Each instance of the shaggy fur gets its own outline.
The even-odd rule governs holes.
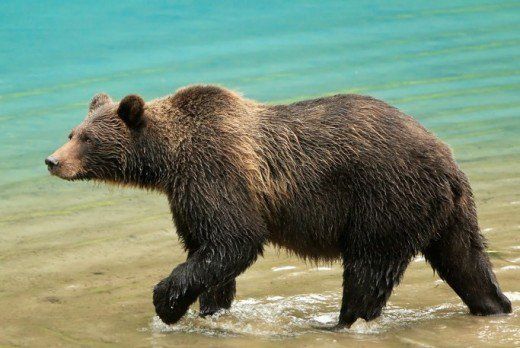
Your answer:
[[[199,297],[202,316],[230,307],[235,291],[235,278],[254,262],[267,243],[288,249],[304,259],[320,261],[342,260],[344,268],[343,297],[338,326],[350,326],[358,317],[370,321],[378,316],[412,258],[421,252],[442,278],[457,292],[473,314],[484,315],[511,312],[511,304],[500,290],[485,251],[484,239],[479,230],[472,193],[467,178],[454,162],[449,148],[410,117],[381,101],[366,96],[342,95],[303,101],[287,105],[264,105],[246,99],[228,90],[213,86],[192,86],[180,90],[173,95],[146,103],[138,96],[130,95],[117,104],[104,94],[93,97],[86,120],[72,131],[70,142],[54,154],[48,163],[52,173],[68,180],[91,179],[161,191],[167,195],[178,234],[188,252],[188,258],[155,287],[153,298],[157,313],[164,322],[173,323],[180,319],[191,304]]]

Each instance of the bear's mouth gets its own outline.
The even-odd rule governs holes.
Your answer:
[[[49,167],[48,170],[50,174],[64,180],[70,181],[74,181],[85,180],[89,179],[87,173],[79,171],[73,170],[68,166],[64,165],[60,165],[60,166],[53,167]]]

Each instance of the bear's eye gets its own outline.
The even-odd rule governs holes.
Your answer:
[[[83,135],[82,138],[83,141],[87,143],[91,143],[92,140],[91,139],[88,135]]]

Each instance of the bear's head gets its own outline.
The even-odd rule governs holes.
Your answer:
[[[72,130],[66,143],[44,160],[51,174],[67,180],[99,180],[107,182],[124,183],[130,183],[132,179],[128,178],[129,166],[140,160],[136,157],[139,152],[139,139],[143,130],[146,126],[145,112],[145,103],[141,97],[136,95],[129,95],[122,99],[119,103],[115,102],[107,94],[97,94],[91,101],[87,115],[83,122]]]

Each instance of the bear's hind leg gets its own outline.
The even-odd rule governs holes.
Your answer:
[[[213,315],[220,310],[230,308],[236,292],[236,282],[234,279],[223,285],[217,287],[211,288],[202,293],[199,298],[200,308],[200,316],[204,317],[209,315]]]
[[[403,256],[400,258],[391,258],[387,255],[367,255],[369,254],[353,258],[346,255],[344,257],[343,292],[342,305],[339,318],[338,328],[349,327],[359,318],[363,318],[367,321],[373,320],[379,316],[389,297],[394,287],[399,281],[407,266],[412,256]]]
[[[441,278],[447,282],[469,308],[471,313],[475,315],[487,315],[511,313],[511,303],[501,291],[491,267],[489,259],[485,251],[484,237],[480,234],[475,214],[462,210],[462,214],[457,214],[447,229],[443,230],[439,239],[431,242],[423,251],[426,259],[437,272]]]

